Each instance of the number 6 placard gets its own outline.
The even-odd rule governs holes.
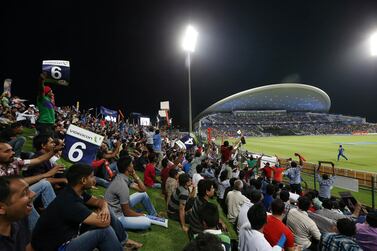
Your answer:
[[[99,135],[87,130],[74,125],[70,125],[67,131],[65,139],[65,147],[63,151],[63,156],[67,159],[72,162],[81,162],[91,164],[95,157],[98,149],[102,142],[104,138],[103,136]]]
[[[69,61],[59,60],[44,60],[42,63],[42,71],[47,73],[48,77],[48,82],[51,82],[56,84],[63,85],[67,86],[69,84],[70,76],[70,63]]]

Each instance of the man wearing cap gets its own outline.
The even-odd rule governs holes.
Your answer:
[[[38,133],[52,135],[53,133],[53,127],[55,123],[55,114],[54,95],[50,87],[44,85],[46,78],[46,73],[42,73],[40,76],[40,82],[38,95],[37,100],[37,106],[39,110],[39,117],[37,121],[36,130],[37,128]]]

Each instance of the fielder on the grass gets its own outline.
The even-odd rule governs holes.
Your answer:
[[[338,162],[341,156],[347,160],[349,159],[344,155],[344,153],[345,149],[341,146],[343,145],[339,145],[338,154],[337,160]]]

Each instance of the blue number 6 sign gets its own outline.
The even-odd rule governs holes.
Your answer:
[[[104,137],[74,125],[70,125],[67,131],[65,139],[65,147],[63,151],[63,156],[70,161],[75,163],[77,162],[81,162],[89,164],[94,160],[98,149],[102,142]]]
[[[44,60],[42,63],[42,71],[47,73],[49,82],[53,83],[67,86],[69,84],[70,78],[70,63],[69,61],[59,60]]]

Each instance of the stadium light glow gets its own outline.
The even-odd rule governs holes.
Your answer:
[[[188,25],[186,29],[185,35],[184,35],[182,43],[182,47],[184,51],[189,52],[194,52],[195,50],[197,40],[198,36],[198,32],[197,31],[193,26],[189,25]]]
[[[377,56],[377,32],[376,32],[372,34],[370,38],[370,46],[371,56]]]
[[[189,131],[191,134],[192,130],[192,116],[191,85],[191,59],[190,54],[194,52],[195,50],[198,34],[197,30],[192,26],[188,25],[186,29],[185,34],[182,41],[182,47],[183,49],[187,54],[186,60],[188,72],[188,86],[189,106]]]

